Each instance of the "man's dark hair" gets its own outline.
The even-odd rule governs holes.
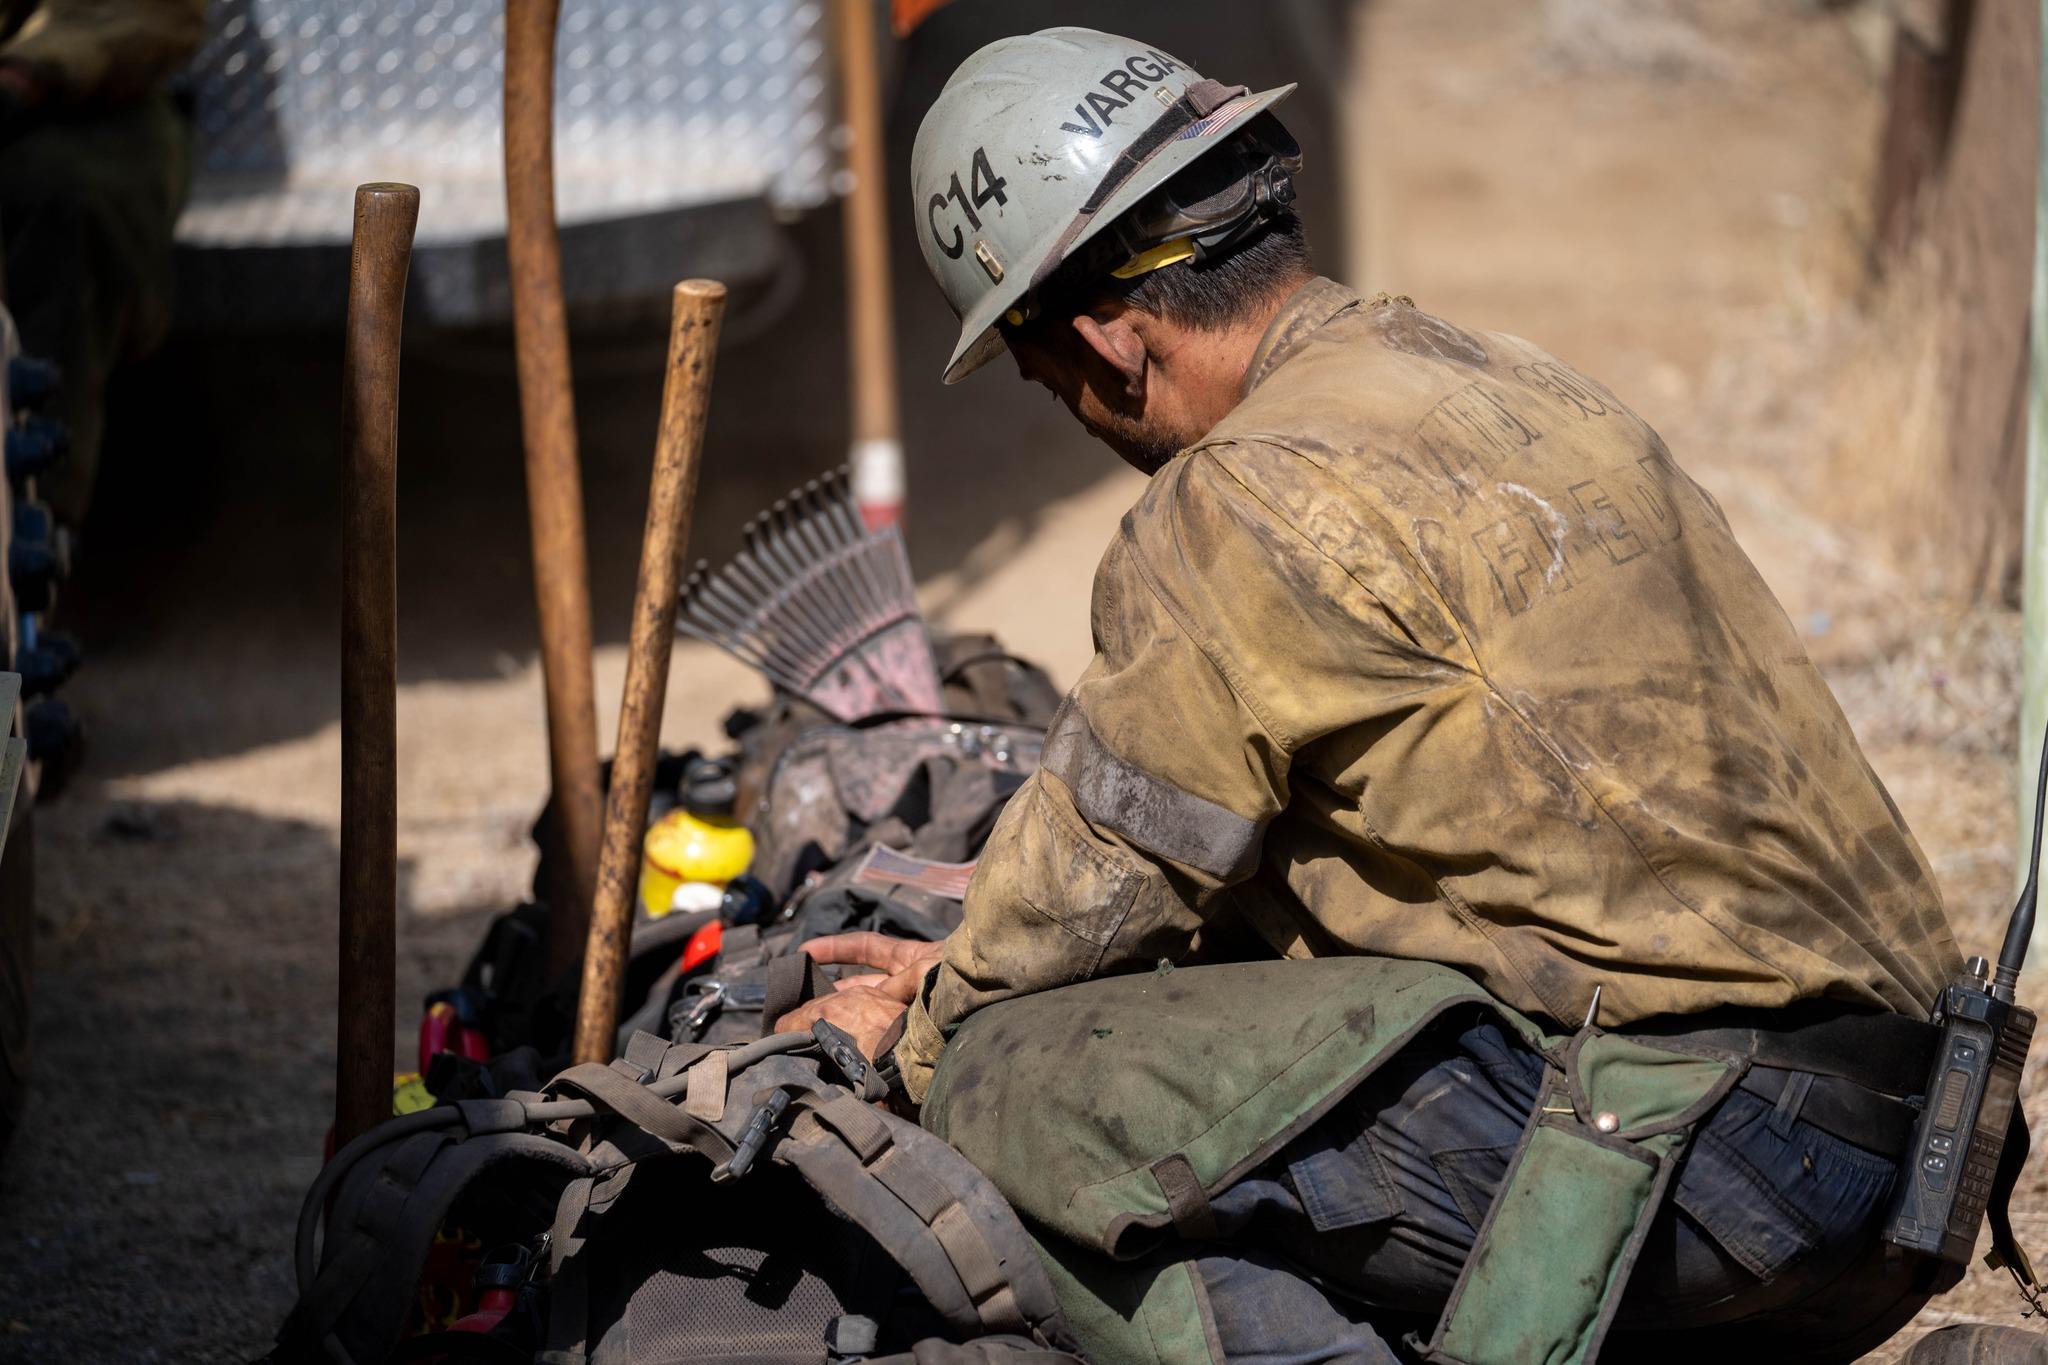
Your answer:
[[[1199,331],[1226,331],[1291,290],[1314,269],[1305,230],[1297,214],[1285,209],[1222,256],[1167,266],[1128,280],[1114,278],[1097,255],[1084,250],[1063,264],[1040,289],[1039,323],[1070,318],[1105,300],[1118,299],[1168,322]]]
[[[1292,211],[1282,212],[1221,258],[1176,264],[1125,281],[1113,277],[1096,281],[1096,298],[1113,297],[1175,325],[1199,331],[1226,331],[1297,286],[1302,276],[1313,273],[1311,254],[1302,222]]]

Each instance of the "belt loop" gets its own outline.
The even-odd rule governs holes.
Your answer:
[[[1814,1073],[1802,1071],[1790,1071],[1767,1124],[1768,1130],[1782,1139],[1789,1137],[1792,1125],[1796,1122],[1807,1097],[1816,1079]]]
[[[1150,1169],[1167,1202],[1172,1225],[1182,1237],[1197,1240],[1214,1240],[1219,1234],[1216,1219],[1199,1179],[1187,1158],[1178,1152],[1155,1161]]]

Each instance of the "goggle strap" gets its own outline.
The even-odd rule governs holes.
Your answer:
[[[1140,253],[1124,264],[1110,272],[1114,278],[1128,280],[1197,257],[1197,247],[1192,237],[1180,237],[1160,244]]]

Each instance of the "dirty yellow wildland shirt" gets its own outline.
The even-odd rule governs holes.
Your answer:
[[[1920,1015],[1959,959],[1929,867],[1785,615],[1708,495],[1678,468],[1659,436],[1604,388],[1521,339],[1462,330],[1385,296],[1371,302],[1320,278],[1291,297],[1254,356],[1241,405],[1154,478],[1100,564],[1091,609],[1097,654],[1051,726],[1044,765],[1002,814],[967,895],[965,920],[908,1016],[897,1054],[912,1094],[921,1098],[946,1034],[975,1009],[1003,998],[1197,953],[1204,937],[1246,928],[1286,956],[1367,953],[1454,965],[1514,1008],[1576,1025],[1599,987],[1603,1025],[1728,1005],[1775,1007],[1817,997]]]

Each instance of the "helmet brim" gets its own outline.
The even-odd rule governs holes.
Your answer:
[[[1277,106],[1299,87],[1291,83],[1229,102],[1209,116],[1207,129],[1191,136],[1184,133],[1168,144],[1101,207],[1066,247],[1069,256],[1176,174],[1208,152],[1227,145],[1230,136],[1259,114]],[[996,323],[1025,296],[1053,242],[1048,240],[1011,274],[1015,283],[987,293],[963,319],[959,337],[941,376],[945,385],[956,384],[1003,352],[1004,344]]]

